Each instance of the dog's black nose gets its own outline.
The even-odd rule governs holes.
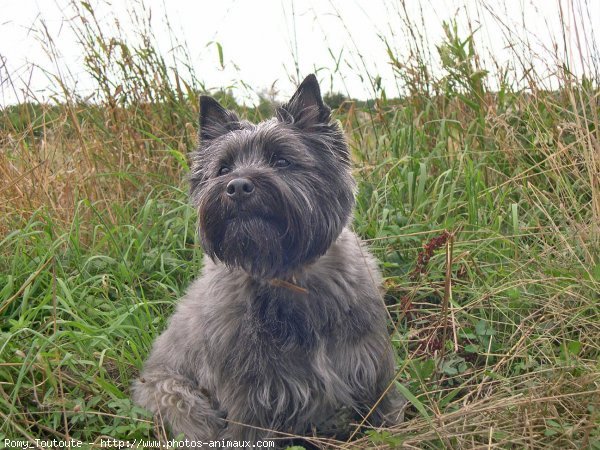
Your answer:
[[[226,192],[229,197],[233,199],[240,199],[248,196],[252,194],[254,190],[254,185],[250,179],[246,178],[237,178],[232,180],[228,183],[226,188]]]

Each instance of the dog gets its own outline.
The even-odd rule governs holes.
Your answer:
[[[275,118],[254,124],[241,120],[209,96],[200,97],[199,146],[191,156],[190,197],[199,214],[199,235],[205,255],[202,275],[192,283],[164,331],[155,342],[139,380],[133,385],[133,398],[137,404],[155,413],[176,435],[199,441],[216,440],[254,441],[292,435],[348,439],[357,425],[388,426],[401,422],[405,400],[394,387],[395,358],[386,327],[387,315],[380,291],[381,277],[376,261],[348,226],[353,211],[355,183],[351,174],[351,158],[341,126],[331,120],[331,109],[323,102],[316,76],[308,75],[288,102],[277,109]]]

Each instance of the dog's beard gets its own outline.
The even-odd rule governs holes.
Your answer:
[[[257,215],[244,215],[227,221],[222,238],[216,251],[216,256],[229,266],[241,268],[255,277],[268,279],[278,277],[286,268],[284,238],[285,228],[281,221],[274,217],[264,217]]]
[[[252,202],[241,207],[223,200],[217,189],[207,193],[200,205],[200,235],[203,247],[206,252],[213,260],[217,259],[232,268],[240,268],[256,278],[268,279],[282,277],[289,269],[289,258],[294,256],[294,246],[290,241],[287,216],[282,210],[272,212],[266,203]]]

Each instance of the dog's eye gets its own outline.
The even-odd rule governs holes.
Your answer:
[[[218,174],[219,176],[227,174],[231,172],[231,169],[229,167],[225,166],[224,166],[219,169]]]
[[[274,161],[273,166],[279,168],[288,167],[291,163],[287,160],[283,158],[279,158]]]

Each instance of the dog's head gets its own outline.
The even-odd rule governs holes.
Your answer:
[[[285,277],[299,267],[314,261],[325,252],[338,236],[349,219],[354,201],[353,193],[354,183],[350,170],[350,157],[343,133],[337,124],[330,121],[330,109],[323,102],[316,77],[310,74],[300,85],[288,103],[278,108],[276,117],[255,125],[238,119],[234,112],[226,110],[214,98],[203,96],[200,100],[200,144],[192,156],[191,197],[199,212],[199,225],[201,241],[204,249],[211,258],[220,260],[230,267],[240,267],[254,277],[263,278]]]

